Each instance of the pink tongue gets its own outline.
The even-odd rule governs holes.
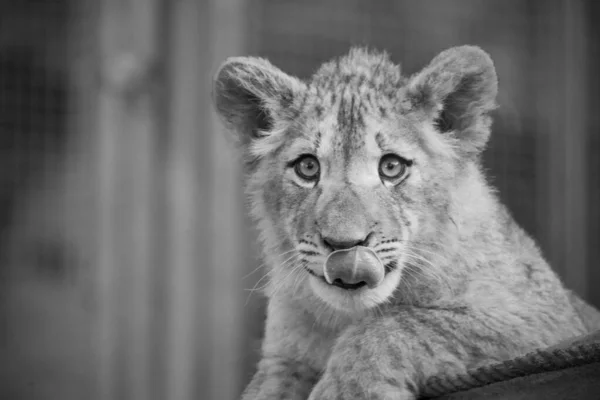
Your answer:
[[[383,281],[385,274],[384,266],[374,252],[369,248],[362,246],[355,246],[353,248],[335,251],[330,254],[325,262],[324,269],[324,274],[326,281],[330,284],[337,280],[341,280],[344,284],[357,284],[364,281],[369,288],[373,288],[379,285]]]

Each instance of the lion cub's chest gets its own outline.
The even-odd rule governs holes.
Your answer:
[[[315,307],[311,303],[309,308],[277,299],[271,299],[270,309],[271,313],[268,319],[265,339],[263,343],[263,349],[266,354],[281,353],[280,349],[286,349],[284,353],[302,358],[302,362],[307,364],[316,371],[324,371],[339,337],[351,326],[360,321],[351,321],[345,316],[334,310]]]

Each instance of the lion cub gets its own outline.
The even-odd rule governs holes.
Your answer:
[[[496,70],[488,54],[476,47],[462,46],[444,51],[419,73],[406,78],[386,54],[355,48],[342,58],[324,64],[307,82],[288,75],[263,59],[251,57],[230,58],[222,66],[215,77],[213,98],[218,113],[236,135],[245,157],[247,190],[260,231],[270,280],[266,293],[269,299],[265,336],[258,370],[242,397],[246,400],[294,399],[303,400],[366,399],[415,399],[428,378],[510,358],[585,332],[561,282],[546,263],[534,241],[518,226],[484,178],[479,159],[488,139],[497,90]]]

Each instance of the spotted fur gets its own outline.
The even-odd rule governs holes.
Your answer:
[[[342,399],[413,399],[430,376],[461,371],[490,361],[506,359],[584,332],[584,327],[571,306],[561,282],[546,263],[532,239],[516,224],[485,179],[478,159],[488,140],[497,90],[497,76],[491,58],[478,47],[464,46],[444,51],[420,72],[407,78],[386,54],[355,47],[345,56],[324,64],[308,81],[289,76],[261,58],[237,57],[226,61],[216,75],[214,92],[215,108],[239,140],[247,164],[246,188],[260,232],[270,281],[265,289],[269,304],[262,358],[256,375],[244,393],[244,400],[297,399],[325,400]],[[363,245],[371,247],[385,266],[386,277],[378,287],[347,290],[328,284],[323,277],[323,264],[332,250],[328,245],[330,237],[345,242],[363,240]],[[318,178],[305,180],[296,165],[307,155],[318,162]],[[390,153],[405,171],[391,179],[381,173],[383,157]]]

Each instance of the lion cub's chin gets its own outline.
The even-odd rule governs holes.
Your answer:
[[[322,278],[311,274],[309,278],[310,285],[314,293],[323,301],[334,309],[347,314],[352,314],[361,312],[378,306],[388,302],[393,295],[401,280],[402,273],[400,267],[388,272],[383,280],[377,287],[369,288],[366,286],[353,290],[343,289],[329,284]]]

